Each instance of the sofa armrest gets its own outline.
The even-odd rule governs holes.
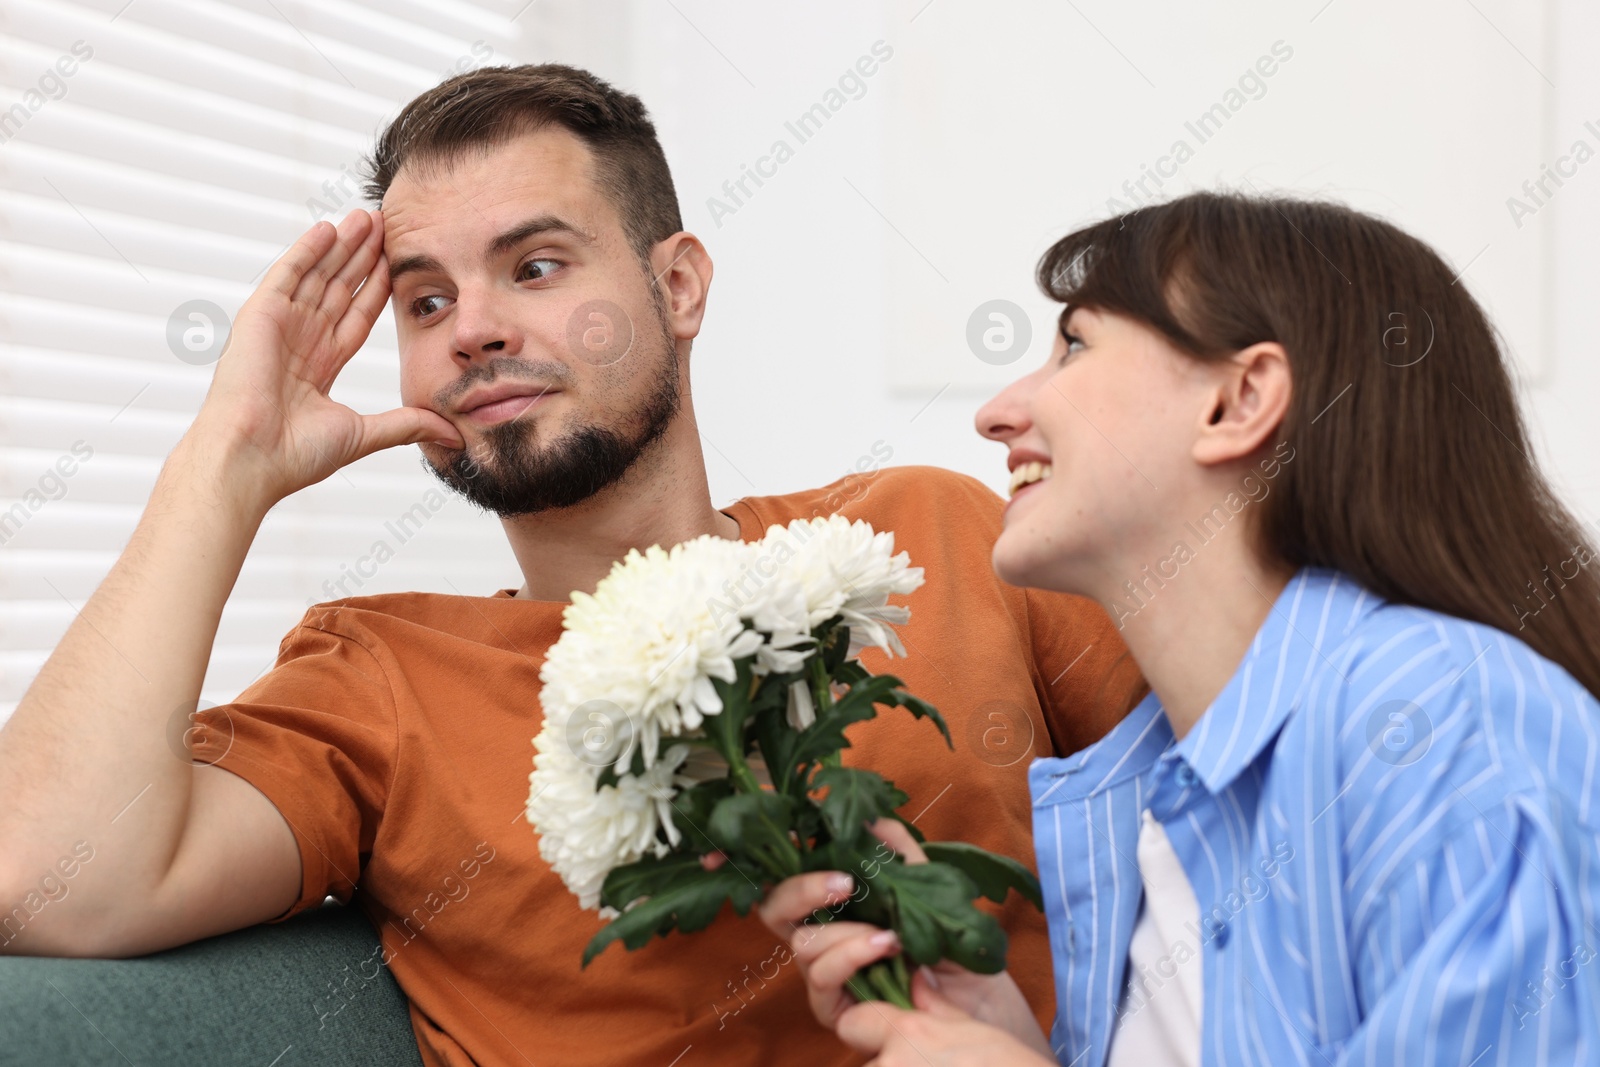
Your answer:
[[[325,906],[280,924],[263,924],[142,958],[111,960],[0,956],[0,1064],[126,1067],[130,1063],[300,1067],[304,1065],[421,1065],[405,996],[381,961],[376,933],[357,907]]]

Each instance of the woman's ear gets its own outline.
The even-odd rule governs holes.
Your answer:
[[[1216,372],[1214,388],[1207,394],[1206,410],[1202,411],[1192,454],[1196,462],[1209,466],[1246,458],[1268,443],[1281,425],[1288,411],[1292,385],[1287,354],[1278,342],[1262,342],[1244,349],[1226,361],[1211,365]]]
[[[679,340],[692,340],[698,333],[706,305],[706,299],[713,272],[711,258],[698,238],[686,232],[680,232],[654,245],[651,257],[651,268],[657,272],[652,284],[661,288],[669,326],[674,337]]]

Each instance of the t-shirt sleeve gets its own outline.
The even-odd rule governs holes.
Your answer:
[[[1038,676],[1036,683],[1056,756],[1070,755],[1101,739],[1150,691],[1112,620],[1098,603],[1083,596],[1033,589],[1025,590],[1029,629]]]
[[[282,642],[274,667],[244,690],[235,702],[198,712],[192,739],[193,759],[222,768],[250,782],[271,800],[292,828],[303,860],[300,899],[274,923],[321,904],[329,894],[348,902],[373,844],[390,787],[397,733],[395,707],[390,686],[379,661],[357,640],[328,628],[332,616],[314,609]]]

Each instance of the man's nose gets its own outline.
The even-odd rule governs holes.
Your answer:
[[[452,341],[453,349],[458,358],[468,361],[518,355],[522,350],[521,334],[503,299],[494,294],[462,292],[457,298]]]

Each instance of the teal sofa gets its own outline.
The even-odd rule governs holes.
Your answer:
[[[422,1067],[404,996],[388,970],[378,964],[376,933],[358,908],[329,904],[279,924],[264,924],[142,958],[109,961],[0,956],[0,1065],[23,1067],[121,1067],[153,1065],[220,1067],[357,1067]]]

